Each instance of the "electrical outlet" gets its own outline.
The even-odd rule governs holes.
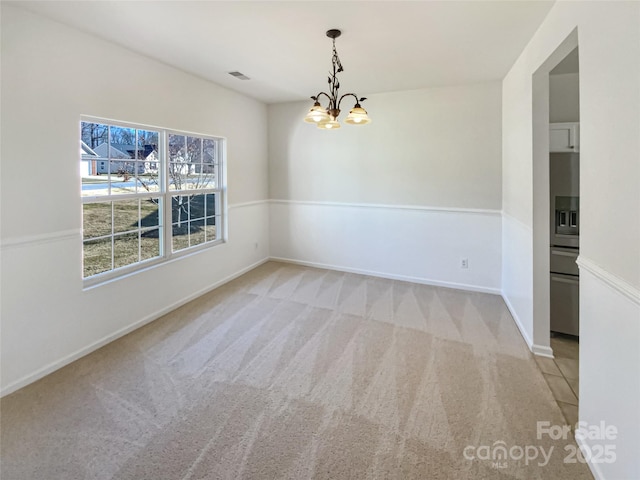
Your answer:
[[[461,258],[460,263],[460,268],[464,269],[468,269],[468,259],[466,258]]]

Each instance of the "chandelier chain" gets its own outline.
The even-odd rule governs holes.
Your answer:
[[[335,43],[335,37],[333,40],[333,51],[332,62],[333,72],[330,72],[330,76],[328,78],[328,82],[330,86],[330,101],[329,110],[334,110],[338,109],[338,97],[340,85],[337,74],[343,71],[343,68],[338,55]]]

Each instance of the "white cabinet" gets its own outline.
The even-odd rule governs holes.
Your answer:
[[[579,152],[579,123],[575,122],[569,122],[565,123],[554,123],[550,124],[550,130],[549,134],[550,144],[550,152]]]

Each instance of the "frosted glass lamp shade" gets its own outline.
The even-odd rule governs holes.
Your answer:
[[[321,106],[319,102],[316,102],[306,115],[304,119],[305,122],[318,124],[322,122],[326,122],[330,120],[330,117],[326,109]]]
[[[341,127],[340,123],[334,118],[333,118],[328,121],[319,123],[318,126],[319,129],[332,130],[333,130],[337,129]]]
[[[352,125],[364,125],[370,123],[371,121],[365,109],[358,104],[349,112],[349,114],[345,120],[345,123]]]

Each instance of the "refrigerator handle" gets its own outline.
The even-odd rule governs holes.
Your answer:
[[[579,257],[577,253],[569,252],[558,250],[553,250],[552,248],[551,253],[552,255],[563,256],[571,257],[575,258]]]
[[[551,275],[551,281],[557,281],[555,282],[565,283],[573,285],[579,285],[579,280],[565,277],[562,277]]]

